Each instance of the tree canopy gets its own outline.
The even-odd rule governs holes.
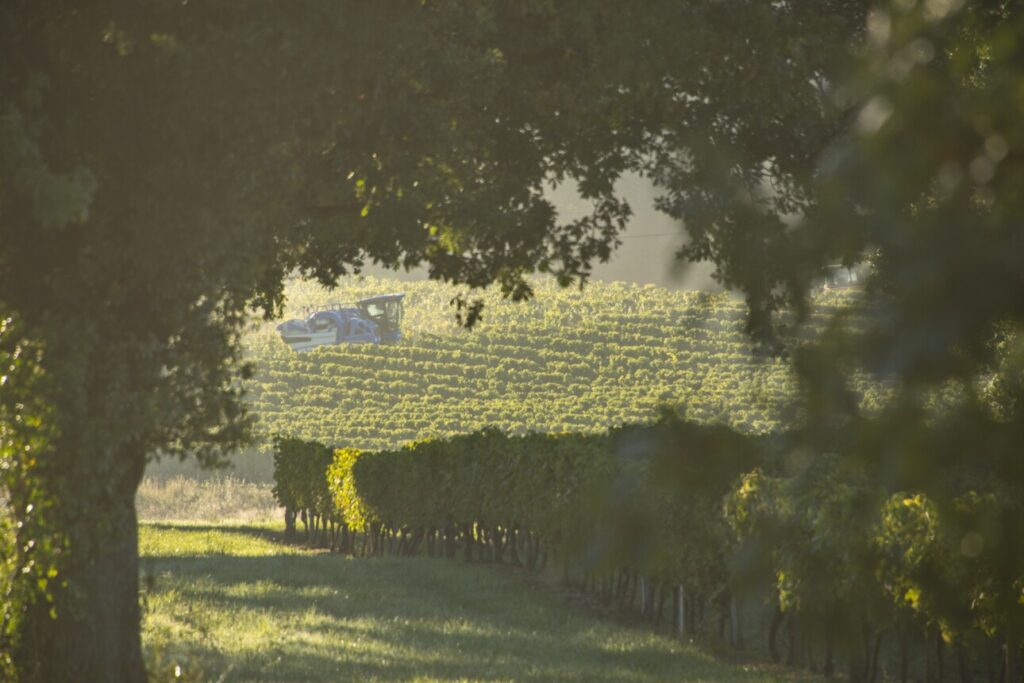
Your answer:
[[[811,429],[822,448],[887,456],[916,472],[934,463],[917,431],[945,419],[963,438],[939,451],[953,457],[980,451],[1019,483],[1021,275],[1019,122],[1024,25],[1007,2],[965,7],[953,0],[904,1],[872,10],[855,1],[633,3],[551,2],[280,2],[39,2],[11,0],[0,11],[0,308],[4,362],[3,473],[18,528],[10,576],[51,588],[5,605],[3,650],[24,679],[140,680],[133,496],[148,456],[193,453],[211,464],[246,439],[251,425],[241,403],[239,333],[251,307],[270,317],[282,307],[282,278],[293,271],[328,283],[370,261],[398,268],[426,264],[432,277],[476,287],[495,282],[512,298],[528,297],[527,273],[549,272],[565,285],[584,281],[592,263],[608,257],[631,209],[615,193],[615,180],[627,170],[644,172],[663,190],[658,206],[684,222],[692,240],[680,256],[715,261],[721,281],[748,297],[751,332],[772,341],[772,311],[801,304],[821,265],[869,260],[874,324],[857,344],[844,339],[795,359],[807,378],[808,426],[858,425],[859,431]],[[907,387],[887,416],[852,416],[839,369],[860,366],[886,371]],[[594,204],[591,215],[563,223],[544,196],[544,187],[569,180]],[[962,399],[946,412],[924,409],[952,379]],[[1015,527],[1003,525],[992,542],[1002,548]],[[463,299],[460,312],[471,323],[480,309]],[[1021,566],[1007,555],[1008,578]]]

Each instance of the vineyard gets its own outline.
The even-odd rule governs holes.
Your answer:
[[[713,637],[739,651],[753,644],[773,660],[833,675],[844,663],[851,681],[865,683],[888,679],[945,682],[944,666],[954,658],[961,682],[983,677],[1014,681],[1014,616],[1023,585],[1019,576],[1002,572],[983,555],[985,526],[1018,514],[1022,491],[964,468],[950,468],[946,489],[955,495],[951,508],[924,492],[899,488],[882,468],[825,453],[799,466],[796,434],[755,437],[718,425],[697,425],[666,413],[655,423],[617,429],[606,435],[506,435],[492,429],[448,439],[422,441],[389,451],[330,450],[315,442],[280,438],[275,445],[275,495],[292,520],[302,518],[305,541],[351,555],[423,556],[512,565],[528,572],[556,572],[565,583],[611,607],[635,613],[653,627],[687,637]],[[917,437],[938,453],[951,435],[923,430]]]
[[[929,417],[953,409],[965,394],[937,391],[925,397],[907,442],[945,463],[932,482],[913,472],[895,472],[878,456],[894,448],[879,429],[889,389],[882,379],[851,381],[860,409],[847,434],[863,459],[854,461],[827,451],[815,454],[795,412],[797,382],[780,361],[754,352],[743,330],[743,305],[725,296],[598,283],[581,292],[541,287],[536,301],[518,307],[489,298],[485,323],[469,332],[451,324],[450,292],[428,283],[410,287],[410,331],[402,345],[324,347],[297,357],[263,329],[250,337],[251,357],[259,363],[252,402],[274,444],[276,500],[286,509],[289,533],[302,532],[307,542],[354,555],[422,556],[510,564],[529,572],[554,573],[586,595],[684,637],[713,637],[737,650],[753,646],[772,659],[831,675],[843,666],[852,680],[945,680],[944,668],[954,657],[961,681],[984,675],[1013,681],[1014,603],[1021,593],[1019,576],[1002,574],[982,555],[986,535],[1017,513],[1021,492],[960,461],[956,433],[936,430]],[[806,324],[791,327],[806,339],[821,338],[828,326],[851,310],[854,293],[819,294]],[[324,292],[295,287],[293,302],[319,302]],[[359,287],[394,290],[396,283],[365,281]],[[994,429],[989,436],[994,444],[1006,435]]]
[[[692,422],[726,424],[744,432],[762,434],[780,429],[794,388],[788,365],[778,359],[752,354],[750,339],[743,332],[745,304],[729,296],[614,283],[592,282],[583,291],[561,289],[547,281],[535,280],[536,299],[519,305],[504,301],[495,293],[485,293],[484,321],[469,331],[457,327],[450,301],[456,290],[437,283],[351,278],[331,292],[309,283],[293,283],[287,291],[291,316],[307,305],[349,301],[383,292],[406,291],[405,340],[395,345],[344,345],[323,347],[298,355],[285,346],[269,323],[251,332],[246,339],[247,356],[257,365],[255,379],[249,388],[250,407],[258,417],[265,445],[275,433],[366,450],[380,450],[427,437],[446,437],[492,427],[509,434],[578,432],[599,433],[618,425],[652,420],[659,404],[681,406]],[[820,296],[803,334],[814,334],[848,304],[848,295],[833,293]],[[877,401],[877,386],[865,384],[859,388],[866,403]]]

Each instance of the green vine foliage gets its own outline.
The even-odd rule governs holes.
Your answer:
[[[364,452],[350,448],[343,448],[335,450],[333,459],[327,470],[327,484],[333,500],[334,508],[352,531],[362,532],[367,530],[369,523],[373,518],[356,489],[355,483],[351,473],[356,463]]]
[[[627,567],[668,582],[706,588],[722,578],[728,544],[719,501],[738,472],[725,472],[732,465],[745,464],[753,456],[752,439],[725,428],[694,425],[675,418],[664,418],[654,426],[621,429],[607,435],[553,434],[507,435],[493,428],[448,439],[419,441],[395,450],[372,452],[337,449],[327,476],[339,515],[351,530],[363,531],[375,526],[411,533],[446,533],[470,528],[494,535],[529,534],[564,565],[604,573]],[[717,464],[715,474],[689,490],[673,487],[671,477],[682,476],[678,452],[698,453]],[[736,451],[713,452],[702,448],[737,447],[745,455],[735,458]],[[678,519],[689,520],[681,529]]]
[[[6,499],[0,498],[0,594],[2,598],[0,620],[0,678],[13,679],[17,673],[13,653],[18,651],[20,626],[28,610],[37,604],[48,605],[53,614],[54,591],[64,583],[60,564],[67,551],[66,537],[54,523],[50,513],[54,500],[37,484],[43,464],[37,456],[52,436],[51,408],[40,396],[40,389],[48,381],[40,362],[45,349],[20,337],[19,322],[12,316],[5,318],[0,310],[0,395],[0,479]]]
[[[591,584],[606,586],[640,576],[663,591],[679,587],[689,600],[711,601],[727,611],[722,595],[760,602],[800,632],[809,645],[834,654],[849,658],[851,679],[868,680],[886,633],[911,634],[918,648],[934,647],[935,638],[962,649],[990,650],[1014,630],[1022,578],[984,549],[998,529],[1019,518],[1020,492],[996,481],[952,475],[961,489],[952,506],[936,504],[925,494],[887,491],[887,473],[871,470],[861,459],[832,454],[806,455],[796,433],[754,437],[722,425],[701,425],[665,410],[656,422],[618,428],[604,434],[506,434],[494,428],[444,439],[428,439],[377,452],[338,448],[325,477],[337,517],[348,529],[377,538],[399,538],[408,553],[425,537],[464,548],[467,558],[484,547],[494,558],[515,547],[529,552],[514,559],[531,568],[550,558],[570,573],[586,575]],[[966,658],[963,666],[983,666],[982,660]]]
[[[301,315],[304,306],[351,301],[383,292],[406,292],[405,340],[393,345],[343,344],[296,354],[282,342],[272,324],[254,329],[242,340],[256,372],[247,386],[247,400],[267,444],[274,433],[372,451],[396,449],[413,440],[447,438],[492,427],[507,433],[603,433],[620,425],[651,421],[662,404],[683,405],[689,421],[707,424],[722,423],[748,434],[779,432],[789,423],[789,408],[798,391],[790,367],[784,360],[757,354],[744,330],[746,306],[728,295],[678,291],[622,283],[592,282],[583,290],[562,289],[549,280],[531,279],[535,299],[517,304],[503,301],[499,291],[484,292],[485,316],[471,332],[456,327],[449,304],[459,289],[438,283],[355,277],[343,279],[335,291],[299,281],[288,284],[289,317]],[[856,293],[820,293],[802,335],[810,338],[824,330],[834,314],[852,308]],[[867,411],[884,403],[886,383],[857,376],[852,381]]]
[[[281,436],[274,438],[274,482],[273,493],[277,501],[291,515],[303,513],[308,525],[313,519],[334,520],[333,499],[327,485],[327,470],[332,458],[331,449],[316,442]]]

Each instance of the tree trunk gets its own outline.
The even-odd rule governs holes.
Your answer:
[[[295,511],[289,508],[286,508],[284,513],[285,527],[285,535],[287,539],[292,539],[296,534],[296,515]]]
[[[936,629],[935,641],[935,645],[937,665],[937,680],[941,683],[945,680],[944,671],[944,643],[940,629]]]
[[[824,664],[822,673],[826,678],[831,679],[835,672],[835,666],[834,659],[832,635],[826,632],[825,637],[825,641]]]
[[[906,624],[900,626],[899,639],[899,651],[900,683],[908,683],[909,677],[909,645],[910,629]]]
[[[33,683],[72,681],[123,683],[145,682],[146,678],[140,635],[138,528],[134,498],[146,462],[141,453],[130,465],[118,483],[89,508],[97,512],[93,517],[85,517],[69,512],[61,528],[68,535],[69,555],[60,568],[68,589],[58,589],[54,596],[55,620],[50,613],[51,606],[43,600],[28,608],[21,624],[19,647],[15,653],[15,663],[22,681]],[[75,482],[92,493],[103,490],[103,482]]]
[[[1018,683],[1020,676],[1020,666],[1018,648],[1019,641],[1007,633],[1003,640],[1003,667],[1004,675],[1003,680],[1007,683]]]
[[[400,532],[397,549],[397,555],[401,556],[405,556],[409,554],[408,550],[410,543],[408,532],[404,530]]]
[[[861,642],[859,647],[850,642],[849,661],[849,673],[848,680],[852,683],[866,683],[868,678],[868,673],[871,657],[871,638],[870,627],[866,623],[862,624]]]
[[[535,535],[531,532],[527,538],[527,554],[526,567],[529,572],[535,571],[537,567],[538,558],[538,544]]]
[[[740,607],[739,602],[735,596],[731,596],[729,604],[730,626],[730,644],[734,650],[744,650],[744,640],[740,612]]]
[[[769,628],[768,639],[768,649],[773,663],[779,663],[781,659],[777,645],[777,638],[778,632],[784,620],[785,616],[780,607],[776,606],[773,618]]]
[[[687,622],[686,605],[686,596],[684,587],[681,583],[676,586],[675,597],[676,618],[675,623],[677,635],[685,639]]]
[[[628,571],[624,569],[619,569],[617,575],[615,589],[615,598],[620,607],[622,604],[628,587],[629,577]]]
[[[520,559],[518,547],[519,543],[519,527],[513,527],[510,532],[510,563],[514,566],[521,567],[522,563]]]
[[[464,561],[469,562],[473,561],[473,550],[474,540],[471,524],[464,524],[463,528],[464,546]]]
[[[656,614],[654,622],[656,626],[660,626],[663,619],[664,609],[667,599],[667,585],[663,583],[658,583],[657,586],[658,596]]]
[[[450,524],[446,527],[445,538],[445,556],[449,559],[453,559],[456,557],[457,549],[457,537],[458,533],[455,525]]]
[[[957,641],[956,654],[960,683],[972,683],[973,676],[972,676],[963,640],[962,639]]]
[[[799,626],[795,614],[789,614],[787,622],[788,648],[786,662],[788,666],[796,666],[803,663],[800,657],[800,637],[801,635]]]
[[[631,595],[630,590],[631,590],[632,574],[630,570],[624,568],[620,570],[619,586],[617,598],[617,604],[620,609],[625,608]]]
[[[688,623],[688,633],[692,636],[696,635],[699,627],[703,624],[705,615],[705,606],[706,602],[702,593],[694,593],[690,599],[691,608],[688,612],[689,616]]]
[[[878,680],[880,655],[885,630],[883,629],[877,632],[874,642],[874,646],[871,655],[871,660],[870,669],[868,675],[868,679],[869,683],[874,683]]]

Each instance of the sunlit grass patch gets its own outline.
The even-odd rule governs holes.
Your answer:
[[[278,526],[143,525],[140,535],[146,607],[144,640],[152,662],[158,653],[162,672],[179,665],[186,681],[191,672],[201,672],[201,680],[248,681],[638,681],[743,681],[786,680],[792,677],[775,669],[745,672],[743,667],[717,662],[704,651],[645,629],[602,619],[570,604],[550,591],[530,585],[521,574],[488,566],[424,558],[355,559],[283,545]]]
[[[213,555],[226,555],[241,557],[299,554],[303,552],[299,548],[282,543],[283,524],[267,522],[260,524],[236,525],[214,525],[198,523],[144,523],[140,526],[139,539],[140,555],[144,557],[197,557]]]

